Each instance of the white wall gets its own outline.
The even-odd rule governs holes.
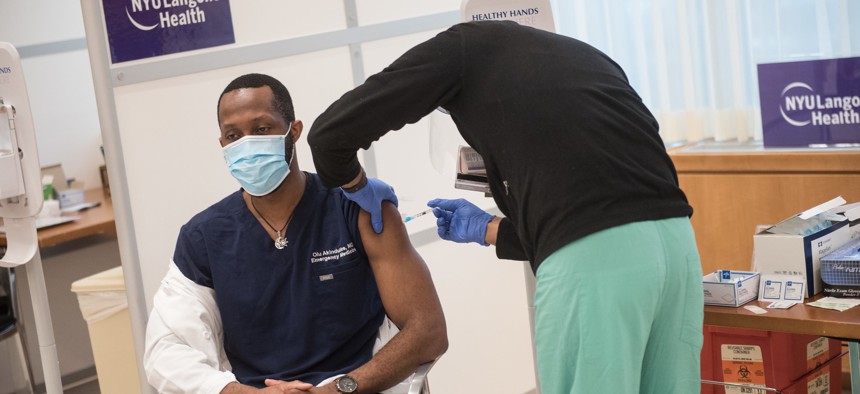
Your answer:
[[[101,138],[87,49],[77,49],[72,51],[22,58],[22,65],[30,97],[30,103],[36,129],[40,160],[43,165],[61,163],[67,178],[73,178],[84,183],[85,188],[100,188],[99,166],[105,164],[100,152]],[[80,7],[76,1],[49,2],[0,0],[0,41],[9,42],[20,49],[35,45],[49,45],[70,40],[84,39],[84,32]],[[54,48],[61,48],[65,45],[58,45]]]

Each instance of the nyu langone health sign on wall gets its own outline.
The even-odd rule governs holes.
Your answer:
[[[765,64],[758,65],[759,90],[764,143],[765,147],[853,146],[860,145],[860,57],[835,59]]]
[[[116,63],[235,43],[229,0],[102,0],[112,63]]]

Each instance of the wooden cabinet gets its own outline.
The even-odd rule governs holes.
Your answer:
[[[860,201],[860,150],[824,151],[817,150],[787,151],[756,149],[741,152],[693,147],[681,147],[670,152],[678,173],[680,185],[694,209],[692,220],[702,261],[703,271],[708,272],[717,269],[737,269],[746,270],[751,268],[753,249],[753,236],[757,225],[772,224],[840,195],[850,203]]]

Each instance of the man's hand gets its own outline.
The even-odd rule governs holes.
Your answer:
[[[311,384],[298,381],[284,381],[268,379],[264,381],[267,387],[258,389],[254,387],[234,382],[230,383],[223,388],[220,394],[303,394],[310,393],[314,386]]]
[[[494,216],[486,212],[464,199],[449,200],[443,199],[435,199],[428,202],[428,206],[434,208],[433,212],[437,219],[437,231],[440,237],[446,240],[462,243],[474,242],[486,246],[490,245],[486,242],[487,226]]]
[[[284,381],[271,379],[267,379],[263,382],[268,386],[260,391],[264,393],[279,394],[290,394],[311,393],[315,393],[315,386],[309,383],[305,383],[297,380],[293,381]]]
[[[368,178],[365,186],[354,192],[348,192],[342,188],[344,196],[348,199],[356,203],[371,215],[371,224],[374,232],[378,234],[382,232],[383,228],[382,209],[382,201],[391,201],[396,207],[399,203],[392,187],[380,180],[373,178]]]

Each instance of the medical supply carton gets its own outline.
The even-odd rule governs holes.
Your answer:
[[[828,296],[850,298],[860,298],[860,239],[856,239],[844,245],[821,259],[821,266],[823,286],[823,292]]]
[[[67,189],[65,190],[59,191],[58,196],[59,203],[61,209],[84,203],[85,201],[84,189]]]
[[[851,204],[847,204],[831,210],[834,213],[845,216],[849,223],[849,239],[852,240],[860,239],[860,203],[855,203]]]
[[[766,274],[799,275],[804,278],[806,285],[806,298],[811,297],[823,290],[820,265],[820,259],[849,241],[849,221],[830,221],[830,227],[816,228],[803,235],[777,233],[790,221],[804,225],[805,220],[813,220],[818,215],[826,212],[845,203],[845,199],[837,198],[784,220],[778,224],[762,231],[754,235],[754,270]]]
[[[837,340],[816,336],[724,327],[704,326],[703,330],[704,338],[701,363],[708,366],[712,370],[702,372],[703,380],[707,375],[712,381],[742,385],[747,387],[733,387],[716,384],[708,391],[716,394],[733,393],[766,393],[765,388],[782,390],[790,388],[799,380],[823,387],[839,388],[841,384],[841,343]],[[809,391],[813,393],[823,393],[828,391]]]
[[[757,298],[758,294],[760,274],[758,272],[744,271],[718,270],[703,277],[704,301],[706,305],[728,306],[737,307]]]

